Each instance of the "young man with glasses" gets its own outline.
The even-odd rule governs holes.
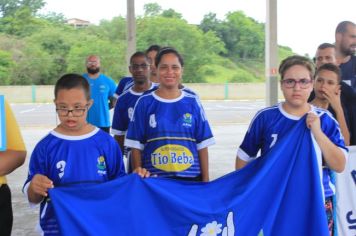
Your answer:
[[[119,97],[114,111],[113,122],[111,131],[120,146],[120,147],[124,154],[128,159],[128,169],[130,173],[132,170],[130,160],[130,150],[124,147],[125,134],[126,134],[130,120],[132,117],[133,111],[137,100],[142,96],[144,92],[155,88],[155,85],[151,82],[149,78],[151,73],[149,59],[144,52],[136,52],[131,56],[129,70],[132,75],[134,85],[127,90],[121,95]]]
[[[31,156],[29,167],[29,173],[23,191],[32,205],[40,204],[40,225],[43,235],[61,235],[51,202],[48,196],[48,189],[58,186],[62,186],[74,184],[95,183],[97,184],[109,181],[125,175],[124,166],[120,149],[118,145],[110,135],[86,121],[86,117],[92,103],[90,96],[89,84],[81,75],[73,74],[66,74],[59,79],[55,86],[55,100],[56,110],[61,123],[39,142],[36,146]],[[148,176],[148,172],[141,169],[137,169],[138,174],[142,176]]]
[[[155,64],[155,58],[157,54],[161,47],[158,45],[151,45],[145,52],[146,56],[148,57],[148,61],[150,65],[150,74],[149,78],[152,83],[158,85],[158,81],[157,76]],[[126,91],[134,85],[133,78],[128,76],[120,79],[120,81],[117,87],[115,92],[114,97],[117,98]]]
[[[242,143],[237,151],[236,164],[236,169],[241,169],[248,163],[258,158],[257,154],[261,150],[261,156],[265,154],[295,126],[302,117],[306,116],[306,125],[310,130],[316,142],[313,143],[316,150],[320,149],[324,164],[329,168],[337,172],[341,172],[344,170],[348,151],[345,145],[339,126],[330,113],[323,109],[315,107],[307,102],[309,96],[313,88],[314,66],[310,60],[301,56],[291,56],[282,61],[279,70],[281,78],[281,89],[286,100],[274,106],[263,109],[256,114],[251,123]],[[323,177],[324,190],[329,185],[329,181]]]

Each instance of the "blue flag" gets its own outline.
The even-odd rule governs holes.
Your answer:
[[[0,95],[0,151],[6,151],[6,121],[5,106],[5,102],[4,95]]]
[[[310,130],[306,128],[305,119],[301,119],[293,130],[268,153],[250,164],[241,170],[229,174],[209,183],[194,183],[158,178],[141,179],[137,174],[129,175],[107,183],[87,186],[56,187],[49,192],[59,223],[62,235],[175,235],[179,236],[212,235],[230,236],[235,235],[299,235],[329,235],[328,230],[318,166],[311,136]]]

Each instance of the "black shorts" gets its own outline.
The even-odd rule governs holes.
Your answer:
[[[12,203],[11,202],[11,194],[10,189],[7,184],[2,184],[0,188],[0,234],[6,236],[11,235],[12,226],[13,222]]]

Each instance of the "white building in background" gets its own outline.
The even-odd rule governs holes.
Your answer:
[[[66,23],[69,25],[71,25],[75,28],[79,28],[88,27],[91,23],[89,21],[83,20],[76,18],[70,18],[72,19],[67,19]]]

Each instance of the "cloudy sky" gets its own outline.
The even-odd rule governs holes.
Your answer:
[[[356,22],[356,0],[280,0],[278,4],[278,44],[291,47],[296,53],[314,55],[316,47],[321,43],[326,42],[334,43],[334,31],[336,26],[340,21],[347,20]],[[211,12],[216,13],[219,19],[224,19],[226,13],[239,10],[260,22],[265,22],[266,14],[266,0],[135,0],[135,5],[136,15],[143,15],[143,4],[156,2],[164,9],[171,8],[182,14],[184,19],[191,23],[199,24],[205,14]],[[46,12],[50,11],[64,14],[68,18],[80,18],[97,24],[102,19],[110,20],[114,16],[126,16],[126,4],[127,0],[102,0],[98,1],[80,0],[46,0],[47,4],[42,12]]]

